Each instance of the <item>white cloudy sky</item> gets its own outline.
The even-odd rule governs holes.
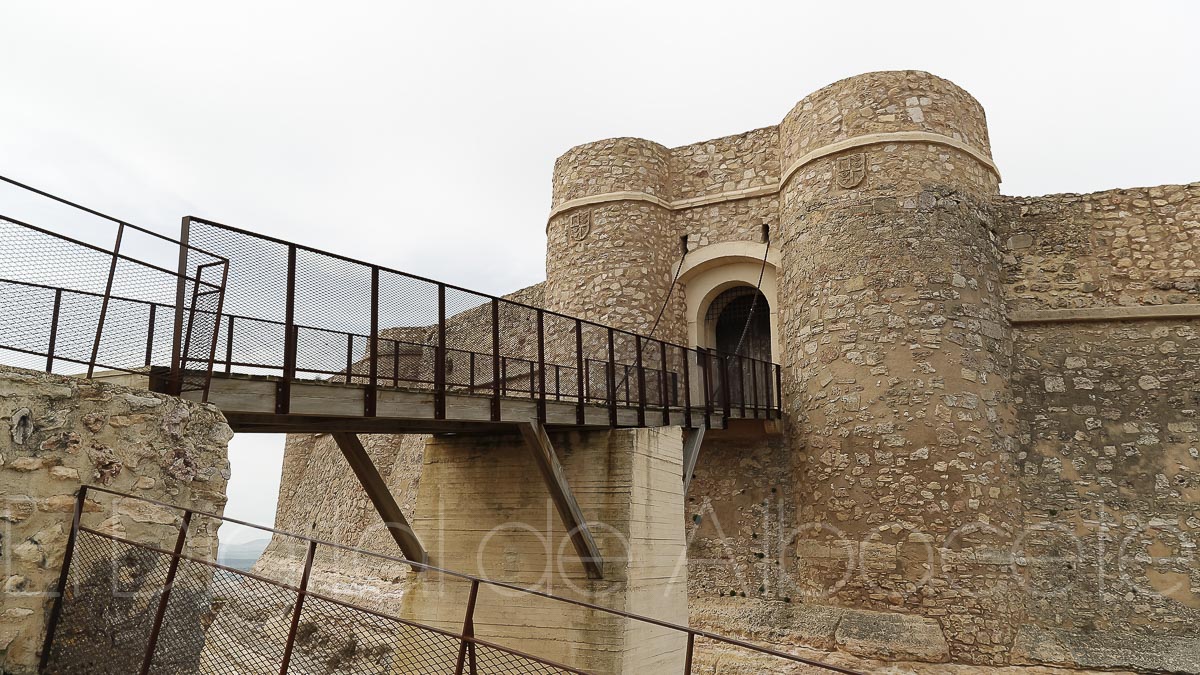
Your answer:
[[[988,111],[994,153],[1008,194],[1037,194],[1200,180],[1200,85],[1200,2],[777,2],[491,2],[125,1],[0,1],[0,172],[169,233],[185,214],[199,215],[490,292],[505,292],[541,280],[552,160],[573,144],[626,134],[677,145],[774,124],[804,94],[847,75],[878,69],[922,68],[949,78],[972,92]],[[270,522],[282,450],[279,437],[235,438],[230,514]]]

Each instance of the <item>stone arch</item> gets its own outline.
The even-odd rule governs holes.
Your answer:
[[[762,273],[761,291],[769,306],[771,353],[776,360],[780,352],[777,293],[777,268],[779,259],[777,251],[768,250],[765,271],[763,265],[764,244],[760,242],[736,241],[709,245],[689,252],[685,259],[680,275],[680,282],[684,290],[688,327],[689,344],[704,347],[716,347],[715,327],[705,320],[707,313],[714,300],[727,290],[742,286],[755,287]]]

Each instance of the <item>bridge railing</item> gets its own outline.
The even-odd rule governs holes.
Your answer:
[[[737,639],[591,603],[299,535],[94,486],[80,487],[55,600],[51,608],[39,672],[122,673],[142,672],[309,673],[407,672],[468,674],[586,673],[587,664],[560,662],[587,658],[569,655],[555,660],[528,652],[546,650],[582,619],[592,628],[627,621],[627,632],[653,637],[657,650],[676,651],[676,666],[661,672],[700,673],[697,658],[731,659],[757,672],[792,672],[798,666],[854,675],[855,671]],[[412,616],[412,611],[365,603],[359,587],[344,587],[319,571],[326,568],[344,570],[352,563],[387,577],[400,576],[405,565],[422,572],[411,584],[423,584],[440,598],[435,616]],[[220,563],[215,540],[221,523],[233,523],[272,534],[274,551],[300,562],[298,566],[269,565],[251,572]],[[111,526],[111,514],[136,512],[156,524],[134,536]],[[491,624],[500,615],[506,626],[521,626],[510,615],[522,602],[544,627],[514,633]],[[513,648],[514,635],[527,649]],[[413,585],[405,594],[427,590]],[[161,542],[174,540],[169,550]]]
[[[219,256],[1,176],[4,189],[16,188],[19,199],[6,199],[0,219],[0,307],[4,308],[3,325],[0,329],[0,350],[9,355],[6,361],[38,370],[91,377],[102,371],[143,372],[151,365],[170,366],[170,391],[206,391],[216,336],[215,317],[221,313],[227,260]],[[91,242],[61,234],[8,214],[21,200],[23,209],[60,227],[68,220],[76,230],[91,232]]]
[[[364,416],[375,416],[377,391],[384,386],[429,390],[434,396],[435,418],[444,419],[448,394],[467,393],[491,396],[493,419],[500,420],[500,399],[515,394],[533,399],[544,422],[547,402],[574,402],[582,424],[586,406],[608,406],[610,422],[616,425],[618,408],[635,408],[639,425],[682,415],[689,426],[697,414],[710,424],[713,417],[777,417],[781,409],[779,366],[766,361],[683,346],[586,321],[506,298],[496,297],[194,217],[185,218],[184,241],[221,254],[230,261],[225,312],[220,318],[215,364],[217,371],[279,375],[275,411],[290,412],[290,380],[309,378],[340,380],[365,386]]]

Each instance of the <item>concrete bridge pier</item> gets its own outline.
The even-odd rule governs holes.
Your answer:
[[[687,624],[686,555],[681,427],[554,432],[547,435],[602,558],[602,579],[590,578],[552,501],[530,446],[520,434],[432,437],[427,443],[414,527],[436,566],[677,623]],[[473,627],[477,639],[493,641],[580,669],[602,673],[681,672],[687,635],[582,607],[481,584],[476,596]],[[471,592],[471,583],[429,571],[412,574],[401,612],[402,617],[458,632],[462,630]],[[480,651],[478,659],[503,664],[504,654]],[[429,665],[418,644],[409,655],[415,665]]]

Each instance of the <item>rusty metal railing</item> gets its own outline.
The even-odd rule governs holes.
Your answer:
[[[0,353],[36,359],[16,365],[91,377],[99,371],[170,373],[158,387],[171,394],[202,389],[206,400],[213,372],[276,375],[275,413],[291,412],[291,382],[304,378],[342,379],[365,388],[362,416],[375,417],[379,389],[390,386],[431,391],[434,419],[446,419],[447,397],[458,392],[490,397],[491,420],[501,421],[501,398],[517,396],[534,400],[539,421],[546,421],[547,401],[575,403],[577,424],[584,424],[588,406],[607,406],[609,424],[618,425],[618,409],[636,410],[636,425],[682,423],[724,424],[729,418],[778,418],[781,414],[781,368],[767,361],[687,347],[299,245],[193,217],[184,217],[178,241],[1,176],[1,181],[56,205],[97,219],[111,230],[112,246],[89,243],[0,214],[0,305],[17,308],[0,328]]]
[[[493,296],[199,218],[185,218],[184,239],[230,258],[227,315],[221,317],[217,370],[278,375],[275,411],[284,415],[291,410],[290,382],[305,377],[341,378],[365,387],[363,416],[374,417],[379,388],[404,385],[433,392],[435,419],[445,419],[447,394],[465,392],[490,396],[492,420],[500,421],[500,399],[515,393],[535,400],[539,421],[545,421],[547,401],[574,401],[579,425],[583,424],[587,405],[607,405],[610,423],[616,426],[619,407],[636,409],[638,426],[670,420],[673,409],[691,427],[694,416],[702,416],[707,427],[717,418],[776,418],[781,415],[780,366],[753,358],[688,347],[583,320],[510,299]]]
[[[506,646],[501,638],[480,639],[475,624],[481,588],[489,587],[545,600],[557,607],[573,606],[677,634],[682,644],[680,672],[691,675],[697,642],[703,640],[779,665],[798,664],[853,675],[856,671],[709,632],[586,602],[274,529],[96,486],[82,486],[78,492],[56,596],[47,624],[40,673],[216,672],[225,673],[308,672],[438,672],[475,675],[497,673],[585,673],[584,669]],[[370,558],[373,567],[389,563],[430,571],[469,585],[460,630],[450,630],[350,602],[316,588],[312,572],[319,548]],[[283,580],[223,565],[212,559],[217,525],[226,521],[297,541],[304,551],[298,580]],[[174,546],[169,550],[154,542],[138,541],[82,523],[85,514],[105,512],[91,495],[126,500],[175,515]],[[337,633],[358,625],[353,649],[331,644],[319,634],[324,621]],[[161,539],[171,539],[169,523]],[[239,617],[250,617],[245,625],[235,623]]]
[[[168,391],[207,391],[216,342],[216,325],[211,319],[222,311],[227,259],[2,176],[0,181],[40,200],[58,218],[65,214],[86,216],[92,225],[99,223],[111,245],[101,246],[46,229],[6,214],[0,216],[0,305],[8,307],[0,334],[0,350],[23,356],[20,365],[51,372],[92,377],[99,371],[144,372],[150,365],[169,366]]]

